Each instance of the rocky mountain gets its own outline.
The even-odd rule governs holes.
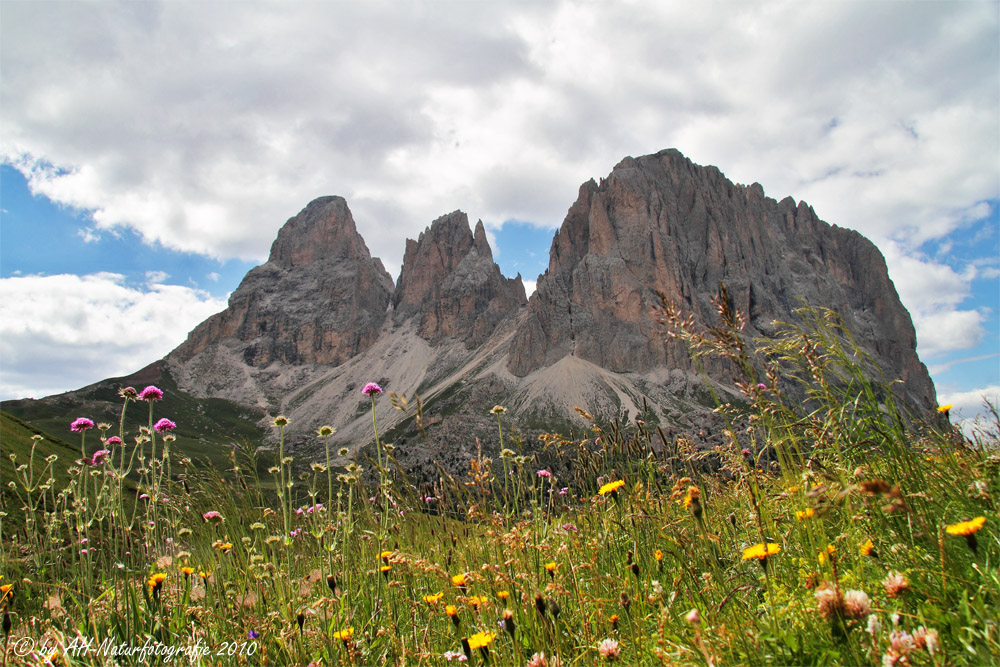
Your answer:
[[[280,229],[267,262],[249,272],[223,311],[202,323],[155,368],[182,392],[199,400],[223,400],[260,411],[259,426],[270,437],[269,420],[280,412],[291,419],[285,440],[307,454],[319,444],[314,431],[323,423],[337,427],[336,446],[359,447],[371,439],[370,403],[359,391],[366,381],[378,381],[387,391],[424,400],[427,441],[417,437],[411,414],[394,408],[383,396],[377,406],[380,431],[402,445],[396,452],[412,471],[434,474],[433,460],[464,469],[479,436],[492,447],[495,424],[488,412],[495,403],[508,407],[507,418],[525,432],[583,425],[572,408],[579,405],[593,413],[654,419],[670,434],[698,432],[714,404],[680,343],[667,341],[653,314],[659,290],[704,324],[715,321],[711,298],[725,282],[736,307],[747,315],[750,337],[774,334],[774,320],[794,320],[793,310],[804,302],[837,310],[851,334],[873,355],[887,378],[901,380],[907,403],[916,410],[931,410],[935,404],[934,386],[916,354],[915,332],[876,247],[858,233],[824,223],[806,203],[767,198],[760,185],[734,185],[716,168],[696,165],[673,149],[623,160],[601,181],[584,183],[551,245],[549,267],[529,300],[519,277],[506,279],[495,262],[481,221],[473,228],[460,210],[438,218],[416,239],[407,242],[401,274],[395,283],[368,250],[342,197],[315,199]],[[736,396],[731,367],[709,362],[705,367],[717,393]]]

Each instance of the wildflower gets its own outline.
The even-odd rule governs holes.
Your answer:
[[[467,599],[468,603],[477,609],[489,600],[484,596],[473,595]]]
[[[535,594],[535,606],[540,615],[544,616],[547,608],[546,603],[544,599],[541,594]]]
[[[544,568],[552,578],[554,578],[558,565],[555,561],[544,564]]]
[[[606,638],[599,643],[597,649],[600,656],[611,662],[619,659],[621,650],[618,642],[611,638]]]
[[[154,573],[148,580],[149,587],[154,599],[158,599],[163,583],[168,576],[164,573]]]
[[[451,577],[451,581],[452,585],[460,589],[464,592],[467,585],[467,579],[465,574],[461,573]]]
[[[654,552],[654,557],[657,562],[658,568],[662,569],[662,563],[664,555],[662,550],[658,548]]]
[[[368,382],[362,390],[362,393],[370,397],[372,397],[383,392],[382,388],[376,383],[372,382]]]
[[[212,510],[212,511],[205,512],[202,516],[204,521],[215,520],[224,521],[224,518],[219,511]]]
[[[688,489],[684,499],[683,504],[686,509],[689,509],[693,516],[700,522],[703,510],[700,500],[700,490],[694,486],[690,486]]]
[[[506,412],[506,408],[500,405],[496,405],[490,410],[491,414],[497,415],[498,414],[502,414]]]
[[[937,408],[937,412],[944,415],[948,417],[951,409],[954,407],[954,404],[946,404]]]
[[[871,611],[871,604],[868,596],[864,591],[858,590],[849,590],[844,593],[843,600],[844,612],[847,617],[852,618],[862,618],[868,616]]]
[[[837,616],[841,613],[843,605],[843,599],[838,590],[829,588],[824,585],[824,587],[817,589],[814,594],[818,604],[818,609],[821,616],[825,619],[831,619]]]
[[[211,573],[207,571],[199,571],[198,575],[203,581],[207,583],[209,578],[211,577]]]
[[[867,626],[866,630],[873,638],[881,632],[882,627],[881,622],[876,614],[870,614],[867,620]]]
[[[443,655],[444,658],[450,662],[453,659],[457,658],[459,662],[466,662],[467,660],[466,656],[461,653],[457,652],[450,651],[446,651]]]
[[[333,638],[340,640],[346,645],[351,639],[353,635],[353,627],[348,627],[341,630],[333,633]]]
[[[474,650],[483,648],[489,645],[496,637],[496,632],[480,632],[473,635],[468,638],[469,647]]]
[[[380,553],[379,557],[383,560],[388,563],[390,557],[391,557],[393,552],[388,550],[385,550]]]
[[[549,663],[546,657],[544,652],[535,652],[526,664],[526,667],[549,667]]]
[[[273,425],[276,427],[282,427],[286,426],[290,423],[288,418],[282,415],[277,415],[273,420]]]
[[[540,477],[545,478],[550,478],[552,474],[549,470],[545,469],[542,469],[537,471],[537,475]]]
[[[138,399],[149,402],[157,401],[163,399],[163,391],[154,386],[151,385],[144,388],[138,395]]]
[[[766,561],[767,557],[779,553],[781,549],[779,545],[775,543],[760,543],[744,550],[742,554],[742,560],[748,560],[755,559],[761,562],[762,566]]]
[[[392,569],[392,565],[384,565],[379,568],[379,570],[387,580],[389,574]]]
[[[913,637],[915,648],[920,649],[926,649],[931,656],[934,656],[939,646],[939,634],[937,630],[932,628],[929,629],[924,626],[920,626],[913,633]]]
[[[700,612],[698,608],[693,608],[686,614],[685,619],[689,624],[696,626],[700,624]]]
[[[446,615],[452,619],[453,624],[457,627],[460,625],[460,620],[458,617],[458,608],[454,605],[446,605],[445,610]]]
[[[305,614],[301,611],[296,615],[296,620],[301,634],[304,630],[304,623],[306,619]]]
[[[815,515],[815,510],[811,507],[801,511],[796,511],[796,518],[800,521],[802,521],[812,517]]]
[[[94,422],[88,418],[80,417],[73,421],[70,427],[72,432],[82,432],[94,427]]]
[[[441,592],[436,594],[431,594],[423,596],[423,602],[430,604],[435,604],[441,600],[444,594],[445,593]]]
[[[860,554],[866,556],[875,557],[875,553],[874,544],[872,540],[868,539],[859,549]]]
[[[185,578],[189,578],[195,571],[192,567],[188,566],[184,566],[180,568],[181,572],[185,575]]]
[[[505,609],[502,614],[501,619],[501,625],[505,631],[509,634],[511,638],[514,638],[516,628],[512,610],[508,609]]]
[[[909,589],[909,585],[904,575],[898,572],[890,572],[881,583],[885,589],[887,594],[890,598],[895,599],[904,592]]]
[[[97,466],[101,465],[104,461],[105,457],[110,454],[110,450],[102,449],[97,451],[89,458],[83,460],[83,462],[89,465],[93,466]]]
[[[625,485],[623,480],[612,481],[601,486],[598,492],[599,495],[606,495],[610,494],[613,498],[619,489]]]
[[[217,542],[217,543],[213,545],[215,548],[224,553],[229,553],[233,548],[232,543]]]
[[[985,516],[980,516],[970,520],[957,523],[946,526],[946,532],[951,535],[964,536],[970,549],[976,554],[978,546],[976,534],[983,526],[985,522]]]
[[[128,400],[136,400],[140,397],[136,389],[130,386],[119,389],[118,394],[121,398]]]
[[[327,437],[335,433],[337,431],[334,427],[327,425],[323,425],[318,429],[317,434],[321,437]]]
[[[104,441],[106,446],[121,445],[123,440],[117,436],[112,436],[108,438]]]
[[[0,586],[0,603],[7,602],[14,597],[12,592],[13,584],[5,584]]]
[[[161,433],[167,432],[176,428],[176,424],[172,421],[166,418],[161,418],[155,423],[153,427],[154,431]]]
[[[251,640],[256,639],[260,637],[259,633],[252,629],[250,630],[249,630],[247,634],[247,638]]]

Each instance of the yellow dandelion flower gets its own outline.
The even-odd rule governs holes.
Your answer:
[[[502,590],[497,593],[498,600],[499,599],[505,601],[509,598],[510,594],[507,590]]]
[[[391,565],[384,565],[379,568],[379,570],[384,576],[388,577],[389,572],[393,569]]]
[[[191,576],[195,571],[193,567],[185,566],[180,568],[181,572],[187,577]]]
[[[544,565],[544,568],[553,578],[558,567],[558,563],[554,562],[549,562]]]
[[[683,506],[687,509],[689,509],[693,503],[700,501],[700,490],[694,486],[690,486],[683,500]]]
[[[654,556],[657,562],[662,562],[664,555],[661,549],[656,549],[654,552]]]
[[[942,405],[937,408],[937,412],[945,414],[949,412],[954,406],[954,404],[948,404],[946,405]]]
[[[820,565],[822,565],[826,563],[827,557],[825,552],[823,551],[822,551],[818,553],[817,559]]]
[[[485,596],[481,596],[473,595],[467,599],[468,603],[477,608],[489,600]]]
[[[775,543],[761,543],[748,548],[743,551],[742,558],[743,561],[754,559],[762,561],[769,556],[779,553],[781,549],[779,545]]]
[[[481,632],[473,635],[468,638],[469,647],[474,650],[486,647],[496,638],[496,632]]]
[[[458,574],[451,577],[451,582],[453,586],[461,588],[467,586],[467,579],[465,573],[461,574]]]
[[[6,584],[1,586],[0,587],[0,602],[4,602],[13,596],[12,592],[13,584]]]
[[[863,544],[862,544],[859,550],[860,553],[865,556],[871,556],[874,551],[874,545],[873,540],[869,539]]]
[[[803,521],[814,516],[816,512],[811,507],[804,510],[796,511],[796,517],[799,521]]]
[[[610,482],[601,486],[598,492],[599,495],[604,495],[611,494],[615,493],[619,489],[624,486],[625,482],[622,480],[618,480],[616,481]]]
[[[379,557],[383,560],[388,561],[388,560],[391,556],[393,552],[391,551],[382,551]]]
[[[457,607],[449,604],[445,606],[445,611],[447,615],[453,617],[457,615],[458,611]]]
[[[348,627],[344,629],[333,633],[333,638],[338,639],[346,643],[348,641],[352,638],[353,634],[353,627]]]
[[[980,516],[970,520],[957,523],[946,526],[946,532],[951,535],[964,536],[973,535],[979,531],[983,526],[985,522],[985,516]]]
[[[439,593],[426,595],[423,598],[424,602],[430,604],[435,604],[440,601],[443,597],[443,592]]]

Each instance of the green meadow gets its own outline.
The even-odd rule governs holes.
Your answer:
[[[671,335],[686,342],[696,362],[710,356],[726,359],[740,375],[741,400],[717,403],[725,442],[711,447],[682,438],[669,440],[652,424],[602,420],[580,405],[574,434],[552,432],[528,443],[503,405],[493,408],[497,435],[460,473],[441,470],[436,481],[411,480],[396,462],[392,440],[379,436],[374,406],[390,399],[401,410],[413,405],[367,384],[376,441],[342,466],[325,427],[316,434],[319,455],[307,461],[284,449],[285,417],[275,418],[276,455],[260,462],[256,446],[237,444],[212,453],[212,464],[177,449],[173,430],[191,427],[162,419],[172,388],[122,388],[119,413],[94,419],[75,411],[46,421],[45,432],[4,414],[0,538],[3,665],[197,664],[202,665],[604,665],[980,665],[1000,663],[1000,515],[1000,423],[982,424],[978,436],[966,438],[948,423],[946,406],[926,414],[909,414],[898,397],[899,386],[876,378],[872,365],[830,312],[806,310],[773,341],[744,341],[740,318],[722,305],[718,327],[701,331],[667,307],[661,316]],[[570,452],[565,472],[537,466],[532,450]]]

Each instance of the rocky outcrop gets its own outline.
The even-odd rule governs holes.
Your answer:
[[[470,229],[467,215],[459,210],[436,219],[416,240],[408,240],[398,283],[393,297],[394,321],[398,324],[411,319],[416,320],[419,336],[433,343],[445,337],[461,340],[470,349],[479,346],[491,336],[500,323],[514,316],[527,302],[524,288],[519,275],[513,279],[504,278],[494,261],[482,222],[477,223],[474,234]]]
[[[779,202],[764,196],[761,185],[735,186],[716,168],[695,165],[674,149],[648,156],[624,159],[601,183],[586,182],[551,245],[549,269],[539,280],[526,317],[510,347],[508,369],[521,378],[570,354],[617,373],[646,372],[657,367],[689,368],[688,354],[675,343],[667,344],[652,315],[659,290],[704,324],[716,321],[710,300],[724,282],[738,309],[749,315],[748,336],[773,334],[773,320],[793,320],[792,311],[806,303],[836,310],[856,339],[873,352],[888,377],[902,379],[914,404],[932,407],[935,393],[925,367],[917,360],[914,329],[889,277],[879,250],[860,234],[823,223],[808,204],[787,198]]]
[[[315,200],[283,226],[272,246],[268,262],[250,271],[231,296],[226,310],[208,319],[190,333],[185,343],[170,354],[181,363],[214,351],[214,347],[225,345],[229,358],[236,354],[248,368],[262,368],[275,361],[293,365],[310,364],[336,365],[366,350],[378,338],[392,294],[393,282],[378,258],[372,258],[342,197],[324,197]]]

